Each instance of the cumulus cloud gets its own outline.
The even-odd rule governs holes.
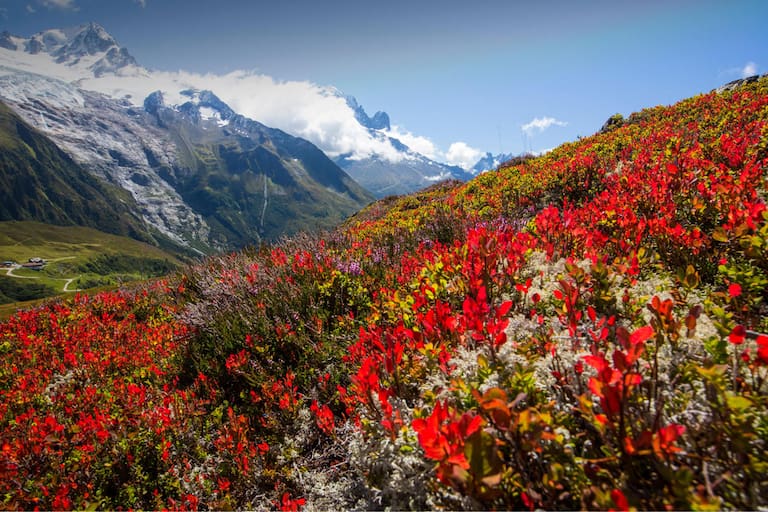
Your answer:
[[[551,117],[546,117],[538,118],[538,117],[527,123],[522,125],[522,129],[527,135],[531,135],[534,133],[541,133],[552,126],[566,126],[568,122],[561,121]]]
[[[42,0],[41,3],[44,7],[50,8],[55,8],[63,10],[68,10],[77,11],[80,9],[75,5],[74,0]]]
[[[266,125],[306,139],[318,146],[331,157],[343,155],[353,159],[362,159],[376,154],[390,161],[399,161],[403,156],[391,145],[384,132],[379,136],[371,135],[368,130],[359,124],[344,98],[334,88],[321,86],[307,81],[278,81],[269,76],[247,71],[235,71],[225,75],[199,74],[181,71],[177,72],[154,71],[118,77],[105,76],[81,81],[82,88],[95,90],[119,97],[128,97],[134,103],[140,105],[145,97],[156,90],[162,90],[166,104],[179,104],[188,100],[177,92],[186,89],[210,90],[237,112]],[[420,149],[428,148],[429,140],[412,135],[402,143],[412,144]]]
[[[744,67],[741,70],[741,74],[742,78],[746,78],[757,74],[757,67],[756,63],[750,61],[750,62],[746,63]]]
[[[445,159],[449,164],[456,165],[465,169],[470,169],[484,154],[483,152],[475,148],[473,148],[464,142],[459,141],[451,144],[445,156]]]
[[[395,124],[390,130],[370,131],[359,123],[343,95],[335,88],[306,81],[279,81],[270,76],[251,71],[237,70],[224,75],[200,74],[183,71],[150,71],[136,66],[121,70],[118,75],[103,75],[97,78],[83,78],[82,71],[51,62],[50,74],[67,82],[77,82],[80,88],[101,92],[113,97],[125,98],[139,107],[150,93],[160,90],[167,105],[181,104],[189,100],[178,92],[187,89],[210,90],[237,112],[266,125],[309,140],[332,158],[343,156],[348,159],[359,160],[374,156],[394,163],[410,157],[394,147],[389,138],[395,138],[415,152],[434,160],[470,168],[482,153],[462,142],[454,143],[446,154],[427,137],[417,135]]]
[[[146,0],[132,0],[143,8],[147,7],[146,6]]]
[[[415,135],[399,126],[393,125],[389,131],[382,132],[387,135],[397,139],[412,150],[425,156],[429,159],[461,167],[466,170],[471,168],[484,154],[480,149],[473,148],[464,142],[459,141],[451,144],[447,152],[443,152],[435,143],[428,138],[423,136]]]
[[[415,135],[399,126],[393,125],[390,130],[385,132],[387,135],[397,139],[414,151],[434,160],[441,158],[441,153],[438,147],[427,137]]]

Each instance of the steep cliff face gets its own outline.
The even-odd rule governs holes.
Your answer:
[[[28,123],[50,138],[75,161],[94,176],[127,192],[132,200],[136,217],[179,244],[205,252],[225,250],[276,238],[299,231],[330,228],[369,202],[373,198],[312,144],[239,115],[209,91],[184,91],[187,102],[180,105],[165,105],[160,93],[149,95],[143,108],[40,75],[16,71],[0,77],[0,96]]]
[[[45,136],[25,122],[8,107],[0,102],[0,221],[11,220],[33,220],[60,225],[77,225],[93,227],[103,231],[157,243],[157,233],[153,234],[136,210],[136,205],[129,194],[96,178],[85,170]]]
[[[176,163],[162,175],[192,208],[202,216],[211,229],[211,242],[243,245],[265,239],[269,240],[298,231],[331,228],[372,200],[372,196],[362,188],[315,146],[307,141],[266,126],[236,113],[210,91],[184,91],[189,101],[177,106],[166,106],[160,93],[151,94],[145,102],[145,109],[173,141],[178,151]]]
[[[187,205],[176,191],[161,175],[163,169],[172,169],[177,159],[175,145],[163,129],[154,125],[151,116],[143,111],[96,93],[80,90],[70,84],[39,75],[19,72],[0,77],[0,96],[27,122],[52,140],[76,162],[93,175],[128,192],[135,203],[138,215],[148,224],[177,242],[192,247],[206,248],[210,230],[200,215]]]

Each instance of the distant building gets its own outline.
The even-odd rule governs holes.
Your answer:
[[[20,266],[27,269],[39,271],[43,269],[46,263],[42,262],[27,262],[29,263],[24,263]]]
[[[28,262],[31,263],[44,264],[45,262],[46,261],[41,258],[37,257],[32,257],[34,258],[29,258]]]
[[[15,262],[9,260],[7,261],[2,262],[2,266],[5,267],[11,267],[15,265]]]

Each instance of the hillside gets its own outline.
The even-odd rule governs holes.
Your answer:
[[[10,267],[0,266],[0,304],[11,304],[0,309],[0,318],[8,317],[5,311],[13,311],[20,306],[12,303],[48,297],[59,294],[100,286],[117,286],[125,282],[143,280],[168,274],[182,264],[176,255],[145,243],[80,226],[58,226],[31,221],[0,221],[0,262],[13,262],[17,264]],[[37,270],[18,267],[32,258],[40,258],[46,261],[44,268]]]
[[[156,165],[156,171],[210,227],[209,244],[221,248],[242,247],[305,231],[332,229],[372,200],[372,196],[336,165],[319,149],[307,141],[236,114],[210,91],[183,91],[191,100],[176,108],[166,106],[160,93],[151,94],[144,105],[150,117],[173,142],[178,151],[178,161],[172,166]]]
[[[138,221],[191,252],[207,254],[254,245],[301,231],[332,229],[348,216],[374,199],[316,147],[308,142],[239,115],[209,91],[183,90],[181,104],[165,105],[162,93],[154,92],[148,96],[141,107],[79,88],[74,84],[27,72],[18,71],[0,77],[0,94],[34,132],[49,139],[47,144],[56,147],[93,182],[107,183],[121,196],[116,205],[123,207]],[[39,198],[31,198],[27,203],[34,206]],[[59,167],[48,168],[55,176]],[[60,197],[50,198],[57,205]]]
[[[211,257],[169,279],[118,292],[84,296],[18,314],[0,326],[0,498],[6,508],[343,509],[643,509],[756,509],[768,506],[768,208],[766,201],[768,158],[768,78],[764,77],[665,106],[654,107],[615,121],[598,133],[464,183],[446,182],[414,195],[374,202],[324,239],[304,234],[260,250]]]
[[[155,241],[141,218],[133,213],[135,206],[130,196],[90,175],[46,137],[30,126],[4,104],[0,103],[0,221],[15,220],[32,220],[59,225],[79,225],[92,227],[110,233],[127,236],[150,242]]]

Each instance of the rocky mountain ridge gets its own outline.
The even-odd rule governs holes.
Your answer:
[[[107,74],[117,74],[131,70],[135,70],[140,67],[134,57],[123,47],[102,27],[94,22],[77,27],[64,29],[52,29],[40,32],[28,38],[13,35],[6,31],[0,34],[0,47],[10,50],[19,51],[32,55],[49,54],[56,63],[89,71],[97,78]]]
[[[180,93],[185,102],[166,106],[161,93],[153,93],[139,106],[127,98],[118,99],[79,87],[80,79],[69,80],[46,74],[44,66],[1,65],[8,62],[8,53],[0,63],[0,96],[24,121],[52,140],[86,170],[103,181],[127,191],[135,203],[138,215],[146,224],[181,245],[204,253],[254,244],[298,231],[330,228],[369,202],[373,198],[312,144],[239,115],[210,91],[184,90]],[[73,31],[50,30],[25,39],[5,33],[0,37],[1,48],[54,62],[72,70],[73,76],[109,74],[142,73],[131,56],[102,28],[92,23]]]
[[[442,180],[453,179],[464,181],[471,179],[472,175],[460,167],[437,162],[411,149],[392,133],[389,114],[379,110],[371,117],[353,96],[346,96],[347,105],[354,110],[356,120],[367,129],[371,137],[394,148],[399,158],[395,160],[382,155],[372,155],[367,158],[359,158],[352,154],[342,154],[335,158],[335,162],[363,186],[379,198],[390,195],[406,194],[422,189]]]
[[[46,137],[21,119],[18,115],[5,105],[0,102],[0,194],[0,221],[15,220],[30,220],[59,225],[75,225],[92,227],[109,233],[130,237],[163,246],[165,241],[158,239],[159,233],[148,230],[130,196],[119,188],[96,178],[72,160],[69,156]]]
[[[145,97],[158,87],[152,84],[156,77],[154,72],[145,69],[101,26],[91,23],[72,29],[53,29],[44,31],[27,38],[12,35],[6,32],[0,35],[0,67],[6,62],[25,71],[38,72],[45,67],[45,73],[83,88],[99,91],[117,99],[125,99],[139,107]],[[340,154],[329,141],[334,139],[310,132],[304,134],[330,154],[338,164],[363,186],[379,196],[412,192],[445,178],[465,180],[474,175],[470,168],[468,173],[462,168],[438,162],[415,151],[400,140],[387,112],[379,111],[370,117],[355,98],[334,89],[330,94],[344,101],[350,112],[365,132],[363,144],[367,149],[346,149]],[[167,103],[181,106],[189,100],[182,93],[190,86],[182,79],[176,80],[173,85],[167,84],[168,76],[163,75],[162,81]],[[229,97],[229,101],[238,103],[237,98]],[[124,77],[125,81],[116,80],[112,77]]]

